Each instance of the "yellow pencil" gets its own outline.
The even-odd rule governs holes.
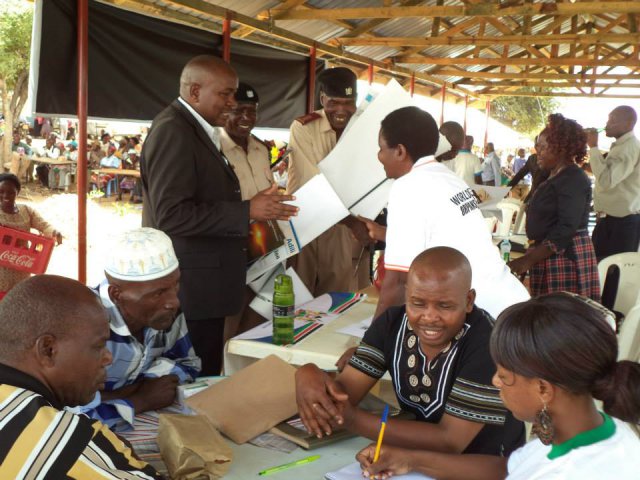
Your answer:
[[[384,433],[386,426],[387,419],[389,411],[389,405],[386,405],[383,412],[381,422],[378,438],[373,461],[374,463],[378,461],[382,444]]]

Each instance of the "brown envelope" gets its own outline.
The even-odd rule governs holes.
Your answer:
[[[241,444],[268,430],[296,413],[297,409],[295,391],[295,368],[273,354],[238,372],[226,379],[192,396],[186,400],[187,405],[210,420],[213,425],[235,442]]]
[[[173,480],[211,480],[220,478],[228,472],[234,454],[227,442],[206,418],[199,415],[193,416],[170,414],[161,414],[159,421],[158,443],[164,461]]]

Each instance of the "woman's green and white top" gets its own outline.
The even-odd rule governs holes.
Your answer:
[[[507,480],[567,479],[592,480],[612,479],[621,480],[636,480],[640,478],[640,440],[627,424],[602,413],[604,420],[603,424],[591,430],[582,433],[559,445],[544,446],[537,438],[514,452],[509,458]]]

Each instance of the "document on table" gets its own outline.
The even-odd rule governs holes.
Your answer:
[[[255,311],[267,320],[271,321],[273,317],[273,305],[274,283],[275,277],[279,274],[286,274],[292,277],[293,288],[296,308],[312,300],[313,297],[292,267],[288,268],[285,273],[284,266],[280,265],[272,271],[266,280],[259,291],[256,291],[256,295],[249,305]],[[253,284],[249,285],[253,288]]]
[[[325,480],[362,480],[363,476],[361,468],[359,463],[355,462],[337,471],[327,473],[325,476]],[[392,479],[403,480],[434,480],[433,477],[429,477],[418,473],[408,473],[410,474],[398,475],[394,475]]]
[[[356,337],[362,339],[365,333],[370,326],[373,320],[373,315],[357,323],[346,326],[336,332]]]

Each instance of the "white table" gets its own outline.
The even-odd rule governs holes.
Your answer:
[[[274,354],[293,365],[298,366],[308,363],[313,363],[323,370],[335,370],[335,363],[347,349],[359,345],[359,338],[336,332],[345,326],[359,322],[374,315],[378,298],[367,297],[364,301],[354,306],[335,320],[323,326],[293,346],[281,346],[253,340],[231,339],[226,343],[224,355],[224,369],[225,375],[230,375],[256,361],[269,355]]]
[[[245,480],[253,478],[261,478],[278,480],[323,479],[326,473],[337,470],[355,461],[355,455],[363,448],[372,442],[364,437],[355,437],[309,451],[299,448],[288,454],[262,448],[249,444],[237,445],[229,440],[234,456],[229,472],[222,478],[232,480]],[[266,469],[308,457],[313,455],[321,455],[320,459],[310,463],[285,470],[263,477],[258,477],[259,472]]]
[[[314,462],[275,473],[267,477],[276,480],[322,479],[325,473],[339,469],[354,461],[356,453],[372,441],[362,437],[354,437],[311,450],[305,450],[299,447],[290,453],[282,452],[256,446],[249,443],[239,445],[230,440],[224,438],[233,451],[233,458],[229,471],[223,478],[233,480],[245,480],[258,477],[258,473],[269,468],[285,464],[314,455],[318,455],[322,457]],[[156,442],[158,412],[143,414],[147,421],[143,428],[144,432],[136,430],[122,433],[131,443],[142,460],[148,462],[160,472],[168,476],[166,467],[160,455],[158,446]]]

